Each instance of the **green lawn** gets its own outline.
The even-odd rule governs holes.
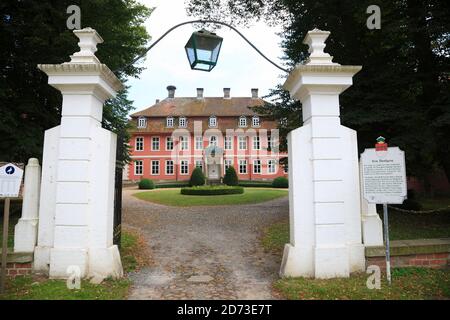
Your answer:
[[[66,281],[62,280],[50,280],[45,277],[33,275],[21,276],[7,280],[6,294],[0,296],[0,300],[119,300],[126,299],[131,282],[127,277],[115,280],[107,279],[99,285],[92,284],[88,281],[82,280],[80,290],[69,290],[66,285]],[[138,233],[130,230],[124,230],[122,233],[122,241],[121,254],[124,271],[128,272],[136,270],[146,264],[147,259],[142,238]]]
[[[393,269],[392,278],[392,285],[388,286],[385,280],[384,274],[381,284],[381,289],[368,289],[366,283],[369,275],[364,273],[356,274],[347,279],[346,278],[322,280],[318,279],[292,278],[280,279],[274,283],[274,289],[287,299],[295,300],[299,299],[306,300],[347,300],[376,299],[384,300],[399,299],[450,299],[450,269],[439,270],[420,268],[399,268]]]
[[[140,199],[165,205],[182,207],[193,206],[233,205],[248,204],[260,203],[289,195],[287,190],[254,188],[245,188],[244,194],[212,196],[200,196],[180,195],[180,189],[157,189],[135,194],[135,197]]]

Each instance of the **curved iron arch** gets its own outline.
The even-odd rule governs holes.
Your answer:
[[[254,45],[238,30],[230,24],[224,22],[213,20],[193,20],[189,21],[183,22],[172,27],[168,30],[160,37],[149,46],[142,54],[137,57],[129,64],[115,71],[121,71],[126,68],[132,65],[138,61],[142,58],[157,44],[165,37],[171,32],[177,28],[188,24],[201,23],[206,24],[204,23],[209,23],[223,25],[228,27],[234,31],[239,35],[255,50],[265,59],[270,63],[279,69],[287,73],[291,72],[290,71],[281,67],[271,60],[266,56]]]

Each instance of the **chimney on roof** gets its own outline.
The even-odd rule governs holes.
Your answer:
[[[172,85],[170,85],[167,87],[168,93],[168,98],[173,98],[175,97],[175,93],[176,87]]]
[[[203,97],[204,89],[202,88],[197,88],[197,99],[203,99]]]
[[[232,89],[228,88],[224,88],[223,90],[224,94],[224,99],[230,99],[230,90]]]
[[[258,88],[253,88],[252,90],[251,88],[252,97],[253,99],[257,99],[258,97],[258,90],[259,92]]]
[[[160,101],[160,99],[156,99],[155,104],[158,104]]]

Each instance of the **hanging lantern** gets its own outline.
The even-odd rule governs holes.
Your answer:
[[[210,71],[216,66],[219,54],[223,39],[215,34],[203,29],[193,33],[187,43],[185,48],[190,65],[192,70]]]

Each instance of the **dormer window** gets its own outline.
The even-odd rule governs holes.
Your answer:
[[[209,119],[209,127],[217,127],[217,120],[216,116],[211,116]]]
[[[182,128],[186,128],[187,126],[187,118],[185,117],[180,117],[179,120],[179,127]]]
[[[239,127],[247,127],[247,118],[245,116],[241,116],[239,119]]]
[[[175,127],[174,126],[174,118],[172,117],[167,117],[166,120],[166,127],[171,128]]]
[[[141,128],[146,128],[147,126],[147,119],[144,117],[139,117],[138,120],[138,126],[136,127]]]
[[[252,126],[255,127],[260,127],[260,118],[257,116],[253,116],[252,121]]]

